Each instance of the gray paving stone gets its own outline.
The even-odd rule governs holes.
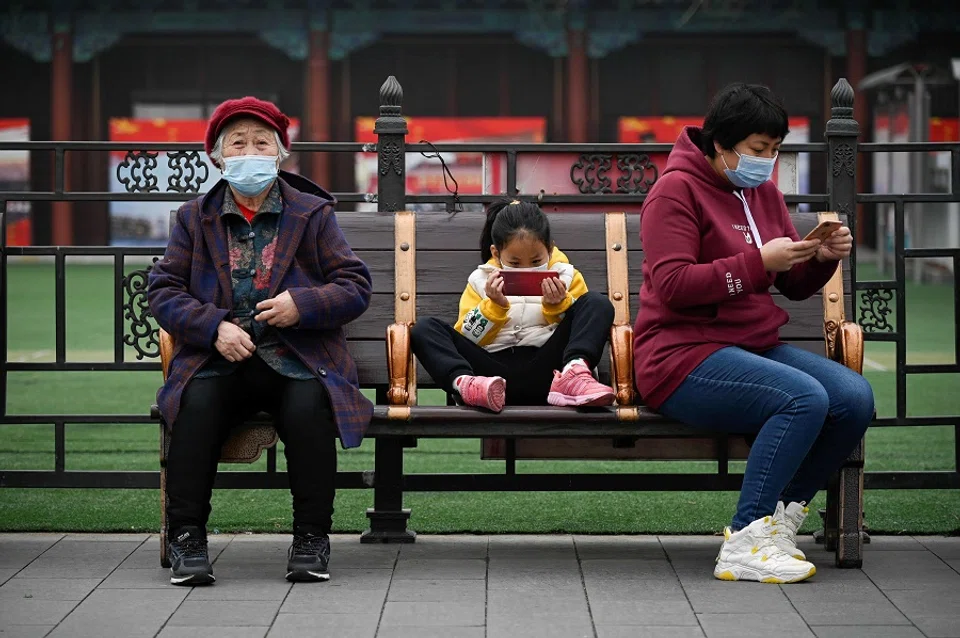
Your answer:
[[[17,569],[0,569],[0,585],[6,582],[10,579],[14,577],[19,570]]]
[[[889,590],[885,595],[906,615],[911,618],[915,616],[954,614],[960,616],[960,590],[931,589],[922,590]]]
[[[856,626],[817,626],[812,628],[817,638],[924,638],[923,634],[913,626],[896,626],[888,627],[872,625]]]
[[[267,638],[301,638],[308,635],[331,636],[338,638],[374,638],[377,631],[378,616],[368,617],[359,617],[354,614],[297,614],[283,613],[278,615],[273,625],[267,633]]]
[[[699,626],[690,627],[654,626],[603,626],[597,625],[597,638],[703,638],[704,634]]]
[[[342,588],[356,591],[387,590],[390,585],[393,570],[364,568],[356,569],[342,568],[333,568],[331,572],[331,581],[324,583],[322,587],[333,589]]]
[[[742,638],[746,635],[764,635],[775,634],[778,638],[811,637],[815,636],[798,614],[762,614],[712,613],[697,615],[703,630],[708,638]]]
[[[380,627],[393,626],[483,626],[485,621],[485,609],[483,600],[468,602],[389,602],[385,605],[380,622]]]
[[[918,541],[941,558],[945,560],[960,560],[960,537],[927,536],[917,537]]]
[[[199,601],[185,600],[168,622],[168,626],[270,626],[279,610],[280,601],[215,601],[211,600]]]
[[[43,579],[13,578],[0,587],[0,599],[17,599],[28,598],[38,600],[53,600],[76,601],[81,600],[101,583],[99,579]]]
[[[188,597],[189,601],[217,600],[226,601],[283,601],[293,585],[286,581],[279,572],[273,577],[264,576],[260,577],[236,578],[227,577],[215,570],[217,581],[214,587],[197,587],[193,589]]]
[[[262,542],[239,542],[235,541],[226,546],[216,559],[219,564],[258,564],[285,565],[287,561],[287,555],[291,541],[277,542],[266,540]]]
[[[918,540],[911,536],[896,536],[892,535],[882,536],[871,535],[870,543],[865,546],[865,553],[868,555],[878,551],[925,551],[926,547]]]
[[[715,581],[725,587],[710,586],[705,588],[684,586],[684,589],[695,612],[708,614],[719,613],[748,614],[793,613],[793,606],[779,586],[767,584],[753,583],[734,583]]]
[[[416,581],[397,581],[391,585],[387,599],[396,602],[465,602],[473,600],[484,600],[486,593],[486,583],[482,580],[418,580]]]
[[[552,621],[544,617],[531,623],[525,623],[519,620],[505,623],[499,622],[488,622],[487,629],[487,638],[593,638],[594,634],[593,628],[589,621],[573,622],[568,619],[559,619]]]
[[[77,601],[63,601],[22,598],[18,599],[0,599],[0,615],[3,625],[0,625],[0,635],[3,635],[3,626],[7,624],[16,625],[57,625],[77,605]]]
[[[652,580],[621,583],[614,580],[597,581],[593,580],[586,580],[586,589],[589,601],[629,602],[634,601],[687,601],[687,596],[677,579],[656,581]]]
[[[781,589],[791,601],[802,601],[832,604],[839,600],[853,600],[863,603],[883,603],[888,601],[887,596],[869,580],[822,582],[813,580],[803,583],[782,586]]]
[[[486,601],[487,607],[487,614],[489,618],[507,617],[522,617],[526,615],[581,615],[588,618],[589,612],[586,596],[581,592],[567,596],[560,596],[533,594],[518,595],[513,592],[497,590],[488,592]]]
[[[354,549],[346,552],[333,549],[331,554],[330,569],[345,568],[371,568],[392,569],[398,559],[396,554],[390,554],[381,552],[367,553]]]
[[[151,535],[147,533],[131,533],[111,534],[89,533],[67,533],[63,540],[77,542],[81,542],[85,541],[90,542],[131,542],[140,544],[146,541]]]
[[[671,580],[676,578],[674,568],[665,560],[637,560],[633,559],[619,560],[582,560],[581,565],[585,579],[608,578],[613,578],[619,581],[656,580],[664,579]]]
[[[579,576],[558,575],[546,577],[541,574],[507,574],[495,577],[491,576],[486,583],[489,592],[500,590],[514,592],[518,595],[534,594],[564,596],[569,596],[584,592]]]
[[[381,627],[377,633],[377,638],[485,638],[485,627],[451,626],[434,627],[424,626]]]
[[[394,580],[436,580],[451,579],[455,580],[472,579],[482,579],[486,577],[487,566],[485,560],[457,559],[405,559],[401,557],[394,572]]]
[[[18,577],[31,578],[88,578],[95,577],[104,578],[133,552],[137,547],[136,543],[117,541],[98,542],[90,541],[70,541],[64,540],[51,547],[19,573]]]
[[[233,626],[211,627],[195,627],[167,626],[156,638],[182,638],[185,636],[202,636],[202,638],[264,638],[268,630],[268,627],[243,627]]]
[[[861,603],[855,599],[837,600],[833,605],[825,605],[821,602],[799,601],[794,601],[794,607],[809,625],[888,625],[906,625],[911,623],[889,600],[882,603]]]
[[[576,557],[572,536],[540,536],[504,535],[504,536],[489,536],[489,555],[490,559],[517,558],[536,558],[540,559]]]
[[[408,544],[400,546],[400,557],[405,558],[444,559],[485,559],[487,555],[488,537],[484,536],[424,536],[420,535],[415,544]]]
[[[930,589],[960,589],[960,575],[933,553],[906,551],[884,551],[868,556],[864,563],[863,571],[881,590]]]
[[[574,542],[577,554],[580,560],[602,559],[630,559],[661,560],[666,558],[666,553],[656,537],[648,536],[574,536]]]
[[[690,604],[685,601],[638,601],[630,603],[618,602],[592,601],[590,607],[594,625],[626,626],[630,625],[691,626],[698,626],[698,622]]]
[[[324,584],[301,584],[295,586],[283,602],[280,613],[304,613],[313,614],[324,613],[368,615],[379,617],[386,597],[386,590],[366,591],[356,591],[340,588],[339,590],[327,588]]]
[[[151,637],[156,634],[188,594],[188,589],[171,587],[164,590],[95,590],[68,615],[50,634],[50,638],[103,638],[107,636],[123,636],[127,638]]]
[[[706,548],[712,548],[714,552],[718,551],[723,542],[723,535],[709,536],[664,535],[659,535],[658,539],[661,544],[668,554],[676,550],[702,550]]]
[[[945,616],[937,615],[939,616],[926,616],[915,620],[916,626],[929,638],[960,638],[960,617],[955,615]]]
[[[0,634],[5,638],[42,638],[48,634],[53,628],[53,626],[29,625],[10,625],[4,624],[0,630]]]
[[[13,539],[0,537],[0,569],[6,569],[21,570],[59,540],[59,536],[36,539],[22,538]]]
[[[171,587],[169,570],[158,567],[145,569],[116,569],[99,585],[99,589],[148,589],[167,588]]]

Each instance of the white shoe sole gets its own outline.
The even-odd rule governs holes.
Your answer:
[[[715,578],[726,581],[748,581],[772,584],[784,584],[801,582],[810,578],[816,574],[816,568],[812,565],[808,572],[792,575],[764,573],[732,563],[718,563],[714,571]]]
[[[213,584],[216,580],[213,574],[193,574],[181,577],[171,576],[170,582],[174,585],[189,586]]]
[[[299,571],[289,571],[286,576],[286,580],[293,582],[325,582],[330,580],[330,576],[329,572]]]

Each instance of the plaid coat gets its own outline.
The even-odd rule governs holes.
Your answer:
[[[343,447],[358,447],[371,418],[373,406],[359,391],[357,368],[348,351],[343,326],[360,315],[368,308],[372,287],[369,269],[353,252],[340,230],[334,212],[335,198],[303,177],[281,171],[279,182],[283,207],[270,287],[269,298],[288,290],[296,304],[301,318],[297,328],[279,329],[280,336],[325,386],[333,407]],[[180,207],[163,259],[156,263],[149,276],[148,298],[151,311],[160,325],[173,336],[176,345],[167,380],[157,393],[158,405],[166,423],[175,423],[183,390],[196,373],[211,357],[219,323],[231,319],[232,296],[226,228],[220,214],[227,182],[221,180],[209,193]]]

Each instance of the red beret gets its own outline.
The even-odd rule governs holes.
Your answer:
[[[279,110],[277,106],[270,102],[248,96],[238,99],[228,100],[220,104],[213,113],[209,121],[205,137],[205,149],[208,155],[211,153],[218,137],[227,123],[231,120],[244,116],[256,119],[276,130],[284,147],[289,149],[290,143],[288,132],[289,118]]]

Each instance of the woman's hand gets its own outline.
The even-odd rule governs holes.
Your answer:
[[[276,297],[265,300],[257,304],[256,309],[261,312],[254,317],[256,321],[260,321],[265,322],[272,326],[280,328],[285,328],[297,325],[300,320],[300,314],[295,302],[289,292],[285,291]]]
[[[794,265],[805,262],[814,257],[821,245],[820,240],[794,241],[787,237],[781,237],[772,240],[762,246],[760,251],[764,266],[767,271],[778,272],[784,272],[790,270]]]
[[[485,292],[488,298],[502,308],[509,308],[510,304],[503,292],[504,285],[504,281],[499,271],[493,271],[489,275],[485,285]]]
[[[214,344],[218,352],[226,359],[231,362],[242,361],[252,356],[256,348],[250,337],[244,329],[229,321],[222,321],[217,327],[217,337]]]
[[[848,227],[844,226],[834,232],[821,246],[817,254],[817,260],[823,262],[832,260],[838,261],[848,257],[851,254],[853,246],[853,239],[851,231]]]
[[[566,297],[567,291],[567,287],[565,283],[558,278],[554,277],[542,281],[541,286],[543,297],[543,303],[553,305],[563,302]]]

